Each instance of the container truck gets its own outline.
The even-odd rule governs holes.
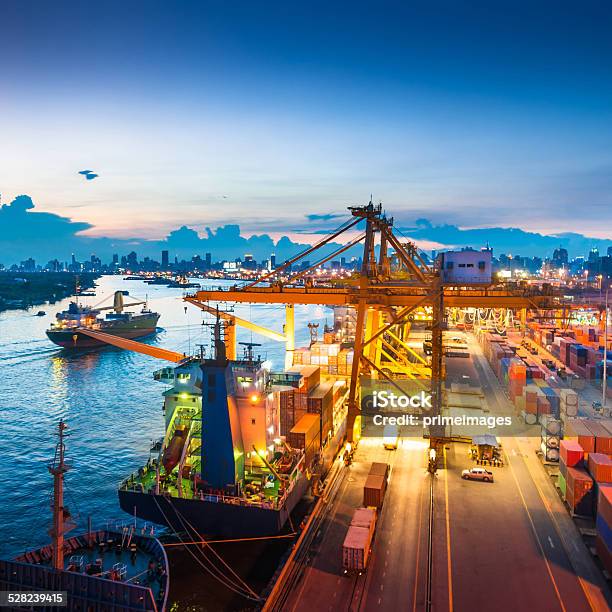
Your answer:
[[[345,538],[342,549],[342,565],[345,574],[357,574],[361,575],[367,568],[371,550],[371,546],[375,531],[377,518],[377,514],[375,508],[358,508],[355,512]]]

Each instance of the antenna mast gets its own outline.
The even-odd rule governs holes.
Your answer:
[[[61,419],[58,426],[58,434],[59,440],[56,446],[55,456],[52,464],[48,466],[49,472],[53,475],[54,479],[53,520],[53,525],[51,531],[53,553],[52,562],[54,569],[59,570],[64,570],[64,545],[65,523],[66,512],[64,506],[64,475],[69,469],[65,462],[64,430],[68,427]]]

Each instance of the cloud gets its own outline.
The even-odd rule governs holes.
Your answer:
[[[328,221],[344,217],[347,215],[345,214],[309,214],[305,216],[310,222],[317,221]]]
[[[147,240],[142,238],[120,239],[83,235],[84,231],[93,227],[88,223],[75,221],[55,214],[35,211],[35,205],[28,195],[20,195],[9,204],[0,207],[0,262],[7,266],[33,256],[41,265],[54,258],[67,262],[73,252],[79,260],[88,259],[93,252],[107,262],[114,253],[122,255],[134,250],[140,258],[147,256],[160,260],[162,250],[169,250],[172,258],[187,259],[210,252],[215,260],[232,260],[249,252],[257,260],[263,260],[275,252],[278,262],[295,255],[309,246],[309,242],[299,242],[275,232],[276,240],[267,233],[244,236],[238,224],[227,224],[216,228],[206,227],[200,232],[186,224],[172,231],[163,240]],[[496,254],[505,253],[545,257],[552,255],[552,251],[560,245],[567,248],[571,256],[586,255],[592,247],[597,247],[603,254],[612,241],[593,238],[576,233],[548,235],[512,228],[499,227],[468,229],[450,224],[435,224],[426,218],[419,218],[411,224],[407,223],[395,227],[403,236],[414,241],[422,248],[433,249],[471,247],[479,248],[489,243]],[[321,257],[331,253],[341,245],[337,242],[328,244],[321,252]],[[311,241],[316,235],[330,231],[315,226],[308,232]],[[270,230],[276,232],[285,225],[282,218],[276,223],[270,222]],[[360,247],[354,247],[346,256],[358,255]],[[334,218],[346,215],[314,215]]]

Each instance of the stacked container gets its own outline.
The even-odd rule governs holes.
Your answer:
[[[566,499],[566,492],[567,474],[568,468],[581,468],[584,463],[584,451],[581,445],[574,440],[562,439],[559,445],[559,465],[560,473],[558,483],[564,499]]]
[[[557,462],[559,459],[559,448],[562,431],[562,422],[549,416],[541,420],[542,425],[541,434],[541,449],[546,461]]]
[[[596,528],[596,548],[599,557],[605,569],[612,575],[612,486],[608,485],[600,485],[598,493]]]
[[[570,389],[559,389],[560,403],[560,418],[564,420],[569,417],[575,417],[578,413],[578,396],[574,390]]]
[[[567,419],[565,422],[565,426],[564,430],[566,439],[577,441],[584,450],[585,460],[590,452],[595,452],[595,438],[592,432],[585,424],[583,419],[576,418],[574,419]]]
[[[320,417],[316,414],[305,414],[292,429],[287,436],[287,442],[290,447],[304,449],[305,453],[306,467],[311,464],[315,456],[319,451],[321,446],[320,441]]]
[[[566,501],[570,509],[572,516],[579,516],[592,517],[593,511],[593,480],[589,474],[582,468],[567,467],[566,494]]]
[[[605,426],[594,420],[589,419],[584,421],[585,424],[595,437],[595,453],[612,454],[612,436]]]
[[[308,413],[316,414],[320,416],[321,424],[321,442],[326,438],[333,425],[333,383],[322,383],[312,390],[307,399],[307,409]]]

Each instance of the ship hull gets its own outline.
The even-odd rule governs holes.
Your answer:
[[[308,479],[302,475],[291,491],[282,507],[278,509],[267,509],[255,506],[224,503],[197,499],[188,499],[158,495],[123,489],[118,490],[120,507],[127,513],[157,524],[168,526],[175,531],[187,531],[190,524],[203,536],[211,537],[238,538],[276,535],[283,529],[297,503],[304,497],[309,485]]]
[[[149,317],[131,321],[128,325],[119,325],[115,324],[103,325],[98,329],[91,331],[99,331],[110,335],[128,339],[135,339],[145,337],[156,332],[156,326],[159,316],[154,317]],[[46,332],[48,338],[57,345],[69,349],[99,348],[109,345],[106,343],[79,332],[78,329],[67,329],[57,330],[51,329]]]

